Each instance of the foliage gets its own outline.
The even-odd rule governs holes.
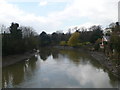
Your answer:
[[[66,46],[67,44],[67,42],[65,41],[61,41],[60,44],[62,46]]]
[[[116,23],[116,26],[112,27],[112,32],[113,30],[110,40],[110,42],[113,50],[114,48],[119,54],[120,52],[120,27],[119,23]]]
[[[102,41],[101,37],[100,39],[99,37],[96,41],[96,43],[101,43]]]
[[[114,33],[111,37],[110,41],[112,45],[113,49],[114,49],[118,52],[120,53],[120,36],[114,35]]]
[[[81,43],[77,43],[77,46],[83,46],[85,44]]]
[[[52,34],[48,34],[44,31],[39,35],[37,35],[37,34],[32,27],[21,26],[21,28],[18,23],[12,23],[10,27],[8,28],[7,28],[4,26],[1,27],[2,35],[2,45],[3,55],[8,55],[12,54],[23,53],[29,50],[33,50],[31,49],[36,48],[43,46],[41,47],[48,46],[60,45],[65,46],[67,45],[72,46],[82,46],[86,45],[86,46],[90,44],[90,43],[95,46],[96,51],[99,47],[100,42],[101,44],[101,39],[103,35],[102,29],[100,25],[96,26],[95,25],[89,28],[90,29],[85,28],[81,28],[81,30],[82,31],[78,31],[79,29],[76,27],[73,29],[77,31],[76,32],[71,35],[71,31],[69,29],[69,33],[66,33],[66,34],[60,31],[54,32]],[[120,31],[120,27],[119,25],[115,25],[117,26],[111,24],[110,27],[111,28],[113,32],[109,35],[111,37],[110,42],[108,45],[110,45],[111,50],[114,49],[118,52],[120,52],[120,37],[119,35]]]
[[[39,46],[45,46],[52,45],[50,46],[59,45],[61,41],[66,41],[67,42],[70,36],[70,34],[66,34],[59,32],[58,31],[51,34],[47,34],[47,33],[43,31],[39,36],[39,42],[40,42]]]
[[[81,28],[83,29],[79,32],[81,33],[79,39],[81,42],[86,42],[95,43],[98,38],[102,38],[103,34],[101,26],[97,25],[99,26],[95,26],[95,25],[91,27],[88,29],[88,32],[86,28]]]
[[[110,42],[109,40],[108,44],[105,44],[106,48],[105,47],[105,51],[109,53],[109,57],[113,59],[114,59],[114,61],[118,63],[116,64],[120,64],[119,62],[120,58],[120,26],[118,22],[114,25],[110,25],[110,27],[108,28],[112,29],[112,33],[110,35]],[[116,60],[117,61],[115,61],[115,60]]]
[[[91,37],[90,36],[90,41],[91,43],[95,43],[98,38],[102,38],[103,34],[102,30],[100,26],[93,26],[89,29],[93,31]]]
[[[95,50],[99,50],[100,46],[100,44],[99,43],[95,43],[94,46],[94,47]]]
[[[68,43],[69,46],[77,46],[78,42],[79,44],[79,39],[80,33],[76,31],[77,32],[73,33],[71,37],[69,38]]]
[[[23,28],[25,27],[19,27],[19,24],[17,23],[12,23],[10,27],[9,26],[9,31],[11,32],[7,33],[5,31],[7,30],[4,30],[4,33],[2,33],[2,55],[5,56],[13,54],[18,54],[26,52],[31,50],[35,48],[37,48],[37,43],[38,45],[37,39],[34,35],[34,32],[32,31],[33,30],[27,27]],[[23,31],[26,30],[26,32]],[[29,36],[26,35],[30,34],[29,35]]]
[[[49,45],[51,41],[50,37],[46,34],[47,33],[43,31],[39,36],[40,44],[40,46],[45,46]]]
[[[15,23],[12,23],[9,29],[10,30],[11,38],[16,39],[22,39],[22,30],[21,29],[17,29],[19,28],[19,24]]]
[[[53,46],[54,45],[55,45],[59,44],[60,40],[60,38],[59,34],[54,32],[53,34],[52,32],[51,38]]]
[[[89,42],[83,42],[83,45],[89,45],[91,43]]]

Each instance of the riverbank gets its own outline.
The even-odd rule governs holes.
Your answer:
[[[103,52],[91,51],[87,48],[83,47],[79,48],[75,48],[67,46],[56,46],[53,48],[63,49],[67,49],[71,50],[75,49],[79,51],[86,51],[87,53],[98,61],[99,61],[100,64],[106,68],[108,68],[106,69],[116,77],[120,79],[120,73],[117,71],[120,70],[120,66],[116,66],[112,64],[114,63],[110,60],[109,61],[109,57],[108,59]]]
[[[14,55],[7,56],[2,58],[2,67],[4,67],[14,64],[23,60],[25,60],[33,56],[35,53],[31,52],[33,53],[29,52],[25,52],[27,53]]]
[[[103,52],[99,52],[93,51],[94,52],[89,52],[92,57],[99,61],[100,64],[108,69],[108,72],[109,70],[112,74],[120,79],[120,74],[118,70],[120,70],[120,66],[117,66],[113,65],[113,62],[107,58]]]

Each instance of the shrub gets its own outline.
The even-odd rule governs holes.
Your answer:
[[[61,41],[60,44],[62,46],[66,46],[67,44],[67,42],[65,41]]]

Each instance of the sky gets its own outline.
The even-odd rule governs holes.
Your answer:
[[[35,31],[39,34],[43,31],[44,31],[47,33],[52,33],[56,31],[62,31],[65,33],[67,32],[70,27],[71,29],[77,26],[78,27],[84,27],[88,28],[93,25],[102,25],[103,27],[107,27],[110,23],[119,21],[118,20],[118,1],[120,0],[0,0],[0,25],[4,25],[3,24],[8,27],[9,27],[12,22],[15,22],[20,24],[20,26],[28,26],[33,27]]]

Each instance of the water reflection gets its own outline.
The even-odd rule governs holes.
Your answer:
[[[103,67],[94,59],[83,51],[71,50],[62,50],[44,48],[39,50],[41,51],[40,52],[35,54],[35,56],[30,58],[30,59],[23,61],[20,62],[16,64],[3,68],[3,72],[2,85],[4,87],[21,87],[25,88],[29,87],[34,88],[58,88],[62,87],[63,88],[69,87],[91,88],[105,88],[118,87],[118,80],[114,76],[107,72],[107,70]]]
[[[25,80],[25,77],[28,77],[25,75],[29,75],[30,76],[33,72],[34,74],[35,66],[36,68],[34,57],[31,58],[32,60],[20,62],[16,64],[3,68],[2,73],[2,86],[5,87],[13,87],[13,85],[17,85]]]
[[[43,61],[47,60],[47,59],[51,54],[51,53],[50,49],[46,50],[44,49],[40,49],[40,57]]]

